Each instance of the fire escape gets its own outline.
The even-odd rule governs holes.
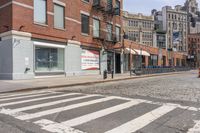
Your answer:
[[[103,20],[99,22],[99,27],[98,31],[94,31],[94,30],[92,31],[97,33],[95,35],[93,32],[93,39],[99,42],[101,42],[102,46],[105,50],[113,49],[114,46],[120,41],[121,41],[121,36],[119,31],[119,35],[115,34],[113,34],[113,26],[108,24],[108,22],[112,22],[114,16],[116,15],[120,15],[120,6],[117,6],[117,4],[114,8],[113,4],[113,0],[93,0],[93,4],[92,7],[93,13],[102,14]],[[101,25],[102,25],[101,23],[102,21],[105,25],[106,23],[106,29],[100,29]]]

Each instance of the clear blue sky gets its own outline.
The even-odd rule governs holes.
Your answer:
[[[162,7],[166,5],[172,6],[179,5],[184,5],[184,4],[186,0],[124,0],[124,10],[127,11],[134,13],[142,13],[147,15],[151,14],[151,10],[154,9],[161,10]],[[198,0],[199,6],[200,4],[200,0]]]

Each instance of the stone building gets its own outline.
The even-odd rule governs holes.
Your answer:
[[[124,12],[123,15],[123,23],[124,29],[129,38],[129,40],[132,40],[144,45],[149,46],[153,46],[153,39],[154,21],[154,16],[147,16],[140,13],[138,14],[134,14],[126,12]]]
[[[187,12],[186,12],[182,10],[182,6],[178,5],[173,9],[172,7],[168,6],[166,6],[162,8],[163,26],[163,30],[166,31],[168,37],[167,42],[167,47],[168,49],[172,49],[174,51],[182,52],[186,53],[187,51],[187,36],[188,32],[187,21]]]
[[[195,0],[186,0],[186,1],[183,7],[182,6],[182,10],[186,11],[188,15],[188,33],[191,34],[200,33],[200,14],[198,6],[198,2]]]
[[[157,47],[163,49],[167,49],[167,34],[165,30],[163,30],[163,16],[161,11],[158,11],[154,9],[153,11],[152,9],[152,14],[154,17],[154,27],[153,42],[154,45],[152,46]]]

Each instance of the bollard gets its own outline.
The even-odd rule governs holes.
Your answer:
[[[104,70],[103,75],[103,79],[107,79],[107,72],[108,71]]]
[[[114,77],[114,71],[112,69],[111,74],[112,80]]]
[[[199,79],[200,77],[200,67],[199,69]]]

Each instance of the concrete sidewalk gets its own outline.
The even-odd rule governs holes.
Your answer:
[[[115,81],[132,79],[139,78],[151,77],[158,76],[168,75],[186,73],[184,72],[173,72],[175,73],[170,73],[154,74],[150,75],[134,76],[130,76],[130,74],[129,73],[123,74],[118,74],[114,75],[114,79],[111,79],[111,75],[108,75],[108,79],[104,80],[103,79],[102,75],[95,75],[79,76],[61,77],[42,78],[38,78],[30,80],[0,80],[0,93],[11,92],[18,91],[35,90],[52,88],[65,87],[81,85],[85,85],[98,83],[109,82]]]

